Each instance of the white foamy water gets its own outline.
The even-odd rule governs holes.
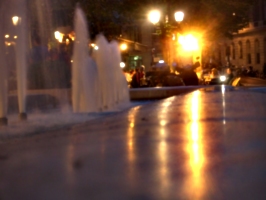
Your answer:
[[[88,48],[89,41],[87,23],[84,14],[81,9],[77,6],[75,14],[75,27],[76,39],[74,45],[73,61],[72,70],[72,101],[73,111],[77,113],[80,112],[95,112],[99,111],[97,89],[98,76],[96,63],[92,59],[89,55]]]
[[[88,112],[86,113],[109,111],[114,109],[122,103],[129,103],[129,89],[127,85],[126,79],[120,67],[121,55],[118,43],[114,41],[109,43],[103,35],[99,34],[96,39],[96,45],[98,46],[98,50],[94,50],[92,56],[89,55],[88,46],[90,42],[88,38],[89,33],[88,31],[86,19],[82,10],[77,6],[75,16],[75,28],[76,38],[74,46],[72,84],[72,94],[73,110],[75,113]]]

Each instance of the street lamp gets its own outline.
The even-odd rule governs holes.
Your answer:
[[[174,32],[179,31],[180,26],[179,28],[179,23],[183,21],[184,17],[184,13],[182,11],[178,11],[174,13],[174,16],[175,20],[178,24],[169,22],[168,19],[168,15],[166,15],[165,20],[166,21],[160,21],[161,15],[160,11],[156,10],[152,10],[148,15],[148,20],[155,25],[156,25],[156,35],[160,35],[162,38],[163,42],[165,42],[165,48],[166,48],[164,53],[166,53],[167,63],[169,65],[171,60],[172,61],[174,60],[170,58],[173,57],[173,56],[171,52],[172,46],[173,45],[171,40],[168,39],[171,37],[176,38],[175,37]]]
[[[120,45],[120,49],[123,51],[125,51],[128,47],[126,46],[128,45],[124,43]]]
[[[159,11],[157,10],[152,10],[148,15],[148,17],[149,21],[153,23],[153,24],[157,24],[158,23],[160,19],[160,15],[161,15]]]
[[[182,22],[184,18],[184,13],[181,11],[179,11],[174,14],[176,22],[177,21],[178,22]]]

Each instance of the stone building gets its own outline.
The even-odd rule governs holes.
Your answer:
[[[217,43],[213,48],[213,59],[217,61],[220,65],[225,66],[229,64],[238,67],[243,67],[241,66],[247,67],[252,66],[256,70],[262,71],[264,63],[266,63],[266,0],[256,0],[254,4],[250,10],[250,20],[249,25],[241,30],[234,34],[232,40],[226,39],[221,42]]]
[[[127,49],[123,52],[122,53],[122,58],[123,60],[126,64],[126,70],[132,70],[144,64],[146,71],[150,70],[151,63],[152,59],[152,27],[149,22],[145,21],[140,21],[140,22],[126,26],[123,27],[121,35],[117,38],[120,44],[125,44],[127,45]]]

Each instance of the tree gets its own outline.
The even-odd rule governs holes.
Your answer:
[[[141,7],[144,9],[137,9],[143,12],[145,8],[151,9],[152,8],[160,8],[164,12],[169,14],[169,20],[172,20],[174,11],[181,10],[185,13],[185,17],[182,23],[183,30],[199,30],[203,31],[206,36],[211,39],[214,39],[221,36],[225,36],[230,37],[235,32],[241,29],[247,25],[249,20],[250,9],[254,2],[253,0],[192,0],[188,1],[174,0],[143,0],[141,1],[136,1],[140,3],[135,3],[137,7]]]
[[[134,22],[133,11],[135,5],[134,1],[124,0],[78,0],[80,1],[75,0],[71,0],[73,9],[78,2],[85,13],[89,24],[90,34],[93,39],[98,33],[102,33],[108,38],[116,36],[121,33],[121,28],[126,25]]]
[[[32,24],[38,27],[38,22],[42,21],[42,26],[48,21],[45,15],[41,16],[39,10],[44,8],[45,6],[47,10],[52,9],[51,13],[54,15],[53,10],[64,14],[64,17],[69,25],[73,25],[74,10],[78,2],[86,15],[89,25],[91,36],[93,37],[101,32],[108,37],[118,36],[121,32],[122,27],[135,24],[142,20],[147,20],[147,12],[153,8],[158,8],[162,9],[164,13],[168,13],[170,22],[173,18],[172,13],[176,10],[182,10],[185,14],[185,18],[182,24],[183,30],[203,30],[206,36],[211,39],[214,39],[222,35],[231,36],[233,33],[247,25],[250,7],[254,0],[192,0],[188,1],[174,0],[94,0],[51,0],[50,2],[42,0],[27,0],[27,1],[32,12]]]
[[[190,26],[205,30],[206,35],[208,35],[210,39],[214,39],[221,36],[225,36],[230,37],[234,33],[241,29],[247,25],[249,21],[249,17],[250,9],[253,3],[253,0],[230,0],[232,1],[224,0],[201,0],[198,5],[189,11],[196,13],[188,16],[190,17],[188,18]]]

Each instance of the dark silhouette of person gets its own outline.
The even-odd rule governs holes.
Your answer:
[[[194,70],[194,66],[188,65],[187,64],[184,68],[176,67],[176,69],[180,74],[181,78],[182,78],[184,83],[186,86],[195,85],[199,85],[199,80],[197,75]]]
[[[33,46],[30,52],[30,63],[33,64],[39,63],[46,60],[47,59],[49,55],[47,46],[45,46],[41,45],[41,41],[39,37],[35,37],[33,40]]]
[[[254,71],[252,66],[249,66],[247,72],[247,76],[253,77],[257,76],[256,75],[255,71]]]
[[[200,67],[200,62],[199,61],[200,57],[196,57],[196,61],[197,60],[193,65],[193,70],[194,70],[199,67]]]
[[[134,72],[132,77],[131,86],[132,88],[136,88],[140,87],[140,74],[138,66],[135,70],[135,72]]]

